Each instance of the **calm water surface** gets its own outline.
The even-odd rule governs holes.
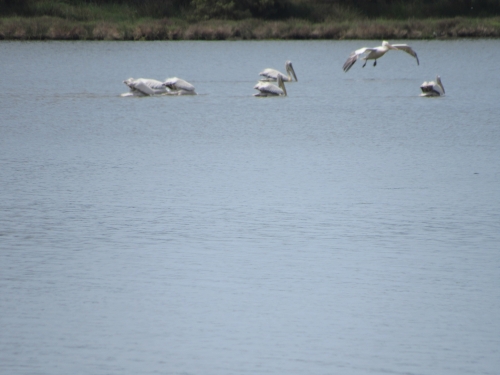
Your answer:
[[[349,52],[377,41],[233,42],[88,42],[0,43],[0,185],[0,373],[5,374],[172,374],[176,375],[295,374],[441,374],[500,374],[500,40],[462,40],[458,41],[412,41],[421,65],[405,53],[391,51],[374,67],[358,63],[346,74],[341,67]],[[124,78],[163,78],[179,76],[193,83],[200,95],[193,97],[122,98]],[[300,82],[288,84],[288,98],[252,98],[259,71],[269,66],[283,70],[286,59],[292,60]],[[419,97],[419,84],[440,74],[448,95],[432,99]]]

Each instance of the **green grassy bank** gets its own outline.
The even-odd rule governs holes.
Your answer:
[[[299,0],[161,0],[0,0],[0,39],[7,40],[252,40],[275,39],[421,39],[475,37],[500,38],[500,0],[315,0],[311,1]]]

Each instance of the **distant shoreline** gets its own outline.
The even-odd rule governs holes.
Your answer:
[[[425,39],[474,38],[500,38],[500,17],[482,18],[472,18],[460,17],[440,19],[416,19],[400,20],[378,19],[362,19],[354,21],[330,22],[315,23],[297,19],[281,21],[267,21],[256,19],[248,19],[236,21],[212,20],[193,23],[178,19],[143,19],[132,22],[119,22],[106,20],[90,21],[73,21],[57,17],[42,16],[38,17],[0,17],[0,40],[124,40],[129,41],[146,40],[313,40],[374,39]]]

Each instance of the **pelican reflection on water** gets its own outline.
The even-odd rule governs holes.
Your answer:
[[[282,77],[278,75],[277,80],[278,86],[268,82],[258,82],[254,87],[254,89],[259,90],[259,93],[254,94],[254,96],[259,97],[266,97],[287,96],[287,93]]]
[[[346,72],[354,65],[360,56],[362,60],[366,60],[363,66],[364,68],[368,60],[374,60],[373,66],[376,66],[377,62],[377,59],[382,57],[390,50],[401,50],[409,54],[415,58],[417,62],[417,65],[419,65],[419,61],[418,57],[416,53],[411,47],[406,44],[396,44],[392,45],[386,41],[383,41],[382,45],[377,47],[369,48],[364,47],[355,51],[351,53],[346,61],[343,66],[343,70]]]
[[[277,81],[278,77],[281,77],[284,82],[292,82],[293,80],[298,81],[296,74],[293,67],[292,63],[289,59],[285,64],[286,75],[274,69],[268,68],[259,73],[259,75],[265,77],[260,80],[263,81]]]
[[[420,87],[422,92],[419,96],[430,97],[442,96],[445,94],[445,90],[440,77],[438,74],[436,77],[436,81],[424,82]]]

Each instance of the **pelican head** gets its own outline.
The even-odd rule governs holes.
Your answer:
[[[383,41],[382,44],[382,46],[387,48],[388,49],[397,50],[397,48],[393,46],[388,42],[387,41]]]
[[[292,80],[292,76],[294,80],[295,78],[295,81],[298,81],[297,77],[294,70],[292,63],[290,60],[287,60],[285,64],[286,71],[290,78],[290,82]]]

